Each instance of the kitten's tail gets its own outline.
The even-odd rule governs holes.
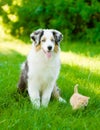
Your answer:
[[[74,88],[74,93],[78,93],[78,84],[76,84]]]

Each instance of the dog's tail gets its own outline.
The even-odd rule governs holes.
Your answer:
[[[77,83],[74,87],[74,93],[78,93],[78,85]]]

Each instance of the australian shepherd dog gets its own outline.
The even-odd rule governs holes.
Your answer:
[[[55,98],[56,98],[61,102],[67,102],[62,98],[61,97],[59,91],[59,89],[56,84],[56,81],[58,77],[60,69],[60,41],[62,40],[63,36],[59,31],[52,29],[39,29],[35,31],[30,35],[32,42],[33,42],[32,47],[26,60],[22,65],[22,69],[18,85],[18,89],[21,93],[22,92],[27,88],[30,99],[35,108],[39,108],[42,104],[42,106],[47,107],[50,100],[52,94]]]

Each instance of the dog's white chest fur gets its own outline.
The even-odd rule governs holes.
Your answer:
[[[56,79],[57,79],[59,72],[60,66],[59,51],[58,54],[55,55],[55,53],[54,55],[52,51],[52,56],[49,60],[46,56],[45,58],[45,55],[41,49],[40,51],[36,53],[34,49],[34,46],[30,52],[29,56],[28,57],[28,62],[29,70],[28,77],[33,79],[33,77],[36,81],[37,79],[40,84],[41,84],[42,81],[42,84],[45,83],[51,82],[52,81]]]

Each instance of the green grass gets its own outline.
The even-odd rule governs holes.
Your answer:
[[[81,43],[70,43],[64,42],[61,46],[62,50],[61,57],[62,65],[61,70],[58,81],[57,82],[62,91],[62,97],[66,98],[67,104],[63,104],[53,100],[50,101],[48,108],[40,108],[38,111],[33,108],[28,96],[23,96],[18,94],[16,90],[16,88],[19,76],[21,63],[25,60],[26,55],[30,49],[30,45],[29,44],[25,45],[22,41],[12,38],[10,39],[4,39],[0,41],[0,130],[99,130],[100,128],[100,46],[98,45],[92,45]],[[79,85],[79,92],[90,97],[90,100],[88,105],[86,109],[83,110],[73,111],[69,103],[69,100],[73,92],[73,88],[76,83],[80,84]]]

